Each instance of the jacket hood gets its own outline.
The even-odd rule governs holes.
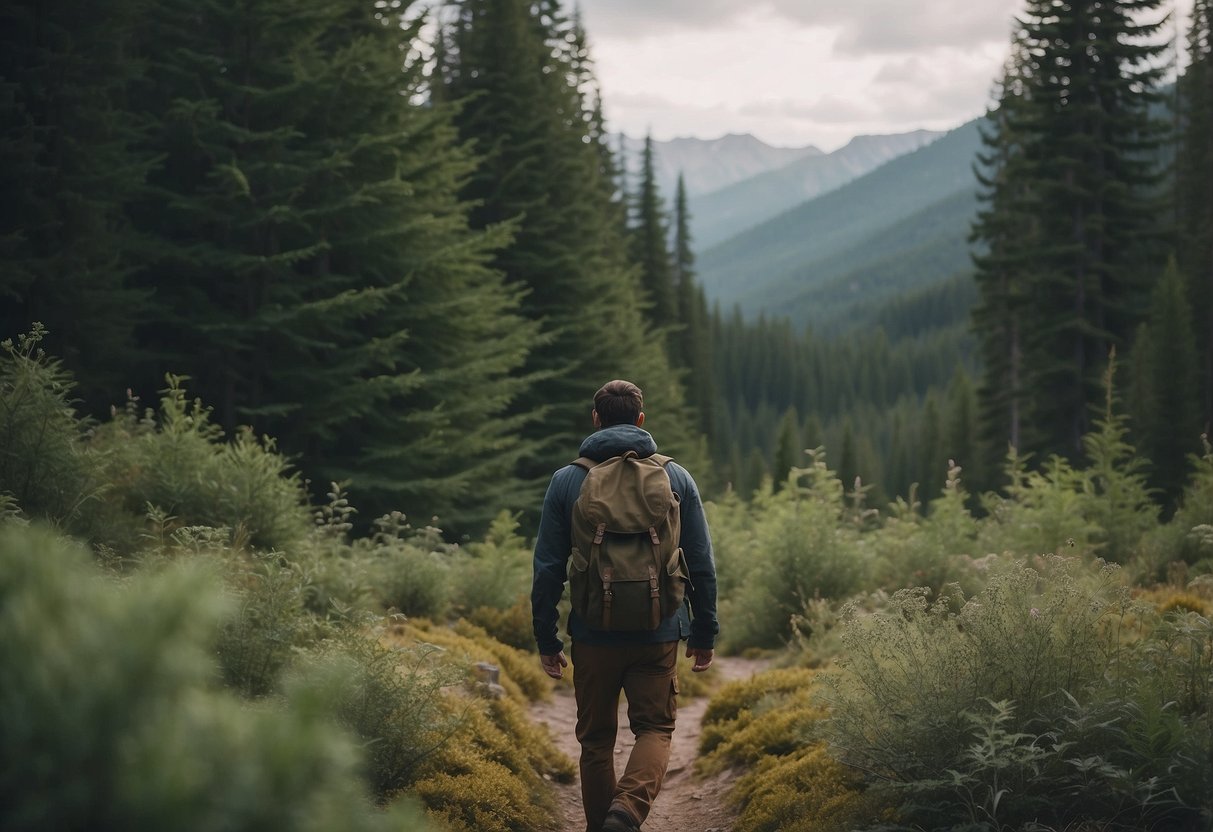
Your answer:
[[[582,442],[579,452],[581,456],[600,462],[622,454],[629,450],[634,450],[641,459],[656,453],[657,447],[651,435],[641,428],[631,425],[616,425],[601,429],[590,435]]]

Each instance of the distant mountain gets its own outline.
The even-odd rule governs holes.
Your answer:
[[[838,188],[802,204],[709,249],[700,256],[697,269],[707,295],[726,309],[737,303],[748,316],[763,312],[835,330],[860,322],[849,317],[861,305],[871,309],[873,301],[892,298],[948,279],[970,267],[967,235],[975,207],[976,182],[971,168],[981,143],[975,120]]]
[[[729,134],[717,139],[679,138],[668,141],[654,141],[658,183],[661,195],[672,208],[679,171],[683,174],[689,196],[711,192],[783,166],[797,159],[823,155],[822,151],[812,146],[790,148],[772,146],[749,134]],[[634,176],[640,169],[640,161],[644,140],[616,133],[611,144],[618,149],[622,145],[628,157],[628,169]]]
[[[944,134],[934,131],[918,130],[903,134],[859,136],[832,153],[803,156],[782,166],[699,196],[692,194],[689,200],[693,239],[697,249],[705,250],[804,202],[845,184],[895,158],[918,149]]]

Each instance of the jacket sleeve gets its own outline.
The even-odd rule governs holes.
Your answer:
[[[714,648],[719,629],[717,614],[717,585],[713,549],[702,501],[696,484],[688,471],[672,461],[669,465],[672,482],[681,499],[681,545],[690,571],[691,583],[690,603],[692,615],[691,630],[688,646],[698,648]]]
[[[564,648],[558,636],[558,616],[557,606],[563,594],[567,573],[567,562],[571,552],[571,535],[567,495],[567,469],[563,469],[554,475],[545,496],[533,555],[533,580],[531,598],[534,634],[541,655],[555,655]]]

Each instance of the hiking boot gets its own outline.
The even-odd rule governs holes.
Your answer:
[[[629,815],[624,812],[616,810],[611,810],[607,815],[602,827],[602,832],[640,832],[640,827]]]

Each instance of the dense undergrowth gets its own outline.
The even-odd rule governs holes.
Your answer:
[[[737,766],[745,771],[732,793],[741,810],[737,832],[845,830],[1206,830],[1213,827],[1213,457],[1207,442],[1175,516],[1163,523],[1145,484],[1145,463],[1128,444],[1109,397],[1109,407],[1086,443],[1089,462],[1081,468],[1056,458],[1035,470],[1013,455],[1007,459],[1008,489],[976,500],[965,492],[959,467],[952,464],[945,489],[922,510],[911,497],[879,513],[864,504],[862,485],[847,494],[818,451],[777,489],[769,482],[749,504],[731,498],[711,507],[727,645],[733,649],[782,647],[785,667],[720,690],[707,712],[700,766],[706,770]]]
[[[37,330],[0,354],[0,823],[6,829],[332,829],[539,830],[549,827],[553,807],[546,781],[571,779],[574,767],[525,719],[524,706],[550,690],[533,653],[528,603],[529,553],[512,517],[500,515],[483,540],[458,545],[394,512],[354,533],[355,510],[336,485],[323,506],[308,506],[302,481],[269,441],[246,433],[225,438],[173,377],[154,411],[133,402],[100,425],[79,419],[71,407],[71,379],[39,349]],[[748,503],[731,496],[709,507],[717,554],[726,650],[779,648],[785,667],[721,689],[706,714],[700,771],[736,770],[737,832],[876,829],[1029,830],[1208,829],[1213,819],[1213,453],[1206,450],[1172,519],[1160,520],[1121,421],[1110,409],[1088,441],[1088,465],[1007,459],[1010,486],[1001,494],[967,495],[958,465],[924,510],[911,495],[881,512],[866,505],[861,484],[848,493],[817,450],[777,488],[769,483]],[[487,683],[485,665],[499,669],[499,691]]]
[[[269,441],[244,432],[228,440],[210,421],[205,406],[186,397],[183,379],[170,378],[157,410],[141,410],[135,401],[101,425],[77,418],[71,403],[72,382],[55,360],[39,352],[38,329],[0,354],[0,826],[7,830],[44,829],[397,829],[511,832],[548,828],[553,805],[546,781],[571,779],[574,765],[523,717],[526,704],[550,691],[531,647],[529,611],[524,615],[530,556],[510,517],[501,515],[482,541],[452,546],[433,528],[413,528],[400,513],[379,518],[365,536],[352,535],[354,510],[336,486],[326,506],[308,507],[300,478]],[[478,664],[498,669],[500,688],[489,685]]]

